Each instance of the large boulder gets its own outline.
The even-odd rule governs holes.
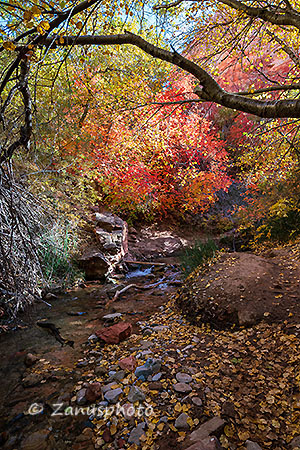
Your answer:
[[[97,241],[84,250],[78,260],[79,267],[85,272],[86,278],[88,280],[94,280],[103,279],[112,272],[114,268],[128,252],[128,228],[127,223],[115,215],[110,213],[103,213],[95,212],[93,216],[93,227]]]

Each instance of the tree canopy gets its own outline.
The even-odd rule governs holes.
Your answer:
[[[1,1],[1,33],[3,40],[0,50],[2,65],[0,90],[1,98],[1,109],[0,113],[3,131],[1,146],[1,162],[10,159],[17,147],[29,148],[37,99],[36,79],[43,67],[56,67],[49,76],[53,85],[66,61],[76,48],[83,48],[131,45],[138,48],[156,60],[164,62],[191,76],[193,90],[180,99],[180,103],[215,103],[225,107],[266,118],[300,118],[299,84],[299,45],[300,11],[296,1],[239,1],[235,0],[155,2],[117,2],[93,0],[71,2],[61,1],[28,1]],[[223,64],[229,57],[233,58],[239,65],[245,79],[249,73],[247,89],[233,91],[230,87],[230,72]],[[261,85],[251,86],[250,70],[255,72],[256,78],[261,80]],[[116,58],[111,64],[116,67],[119,63]],[[285,70],[278,64],[278,60],[285,64]],[[277,66],[278,72],[269,70]]]

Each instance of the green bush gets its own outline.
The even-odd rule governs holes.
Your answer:
[[[66,286],[72,283],[80,274],[73,261],[73,257],[77,247],[76,237],[72,231],[70,225],[57,222],[49,231],[43,233],[40,238],[38,250],[42,269],[46,282],[50,285],[57,284]]]
[[[188,276],[192,272],[200,265],[201,265],[209,259],[213,257],[218,249],[216,244],[211,238],[205,242],[196,241],[192,248],[187,248],[180,254],[181,267],[185,275]]]

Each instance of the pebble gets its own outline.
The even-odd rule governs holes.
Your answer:
[[[179,393],[186,394],[191,392],[192,390],[192,389],[188,384],[184,383],[177,383],[173,385],[174,390]]]
[[[125,370],[121,370],[119,371],[110,371],[109,374],[109,381],[120,381],[125,378]]]
[[[122,395],[123,391],[121,388],[115,388],[117,389],[113,389],[106,392],[104,396],[105,400],[109,402],[110,403],[114,404],[118,402],[120,395]]]
[[[175,422],[175,427],[179,430],[187,430],[189,429],[189,425],[187,422],[187,421],[189,417],[186,413],[181,413],[177,418]]]
[[[104,394],[112,389],[112,387],[117,385],[117,383],[116,382],[112,382],[102,387],[102,390],[103,394]]]
[[[128,396],[128,401],[132,403],[134,403],[138,401],[144,401],[145,399],[145,395],[142,390],[135,386],[131,386]]]
[[[84,389],[80,389],[77,393],[76,396],[76,400],[77,404],[81,406],[85,404],[86,402],[86,396],[85,398],[86,392],[86,388],[82,388]]]
[[[193,404],[196,406],[201,407],[203,403],[202,404],[202,400],[198,397],[192,397],[192,399],[191,399]]]
[[[162,378],[162,373],[160,372],[152,376],[152,381],[156,382],[156,381],[160,380],[161,376]]]
[[[134,428],[132,429],[130,435],[128,439],[128,443],[130,444],[134,444],[138,446],[140,445],[140,438],[144,435],[145,435],[144,429],[146,424],[145,425],[145,422],[139,424]]]
[[[176,374],[176,378],[179,383],[190,383],[192,381],[192,377],[188,374],[180,372]]]
[[[122,314],[120,313],[114,313],[112,314],[108,314],[104,316],[103,317],[104,320],[110,321],[114,320],[118,318],[121,318]]]
[[[246,442],[246,450],[262,450],[262,448],[256,443],[252,441],[248,440]]]
[[[146,362],[143,366],[139,366],[135,371],[135,376],[140,379],[144,381],[146,381],[148,377],[149,376],[155,373],[159,372],[159,371],[161,367],[161,363],[159,360],[151,359],[153,358],[148,358]]]

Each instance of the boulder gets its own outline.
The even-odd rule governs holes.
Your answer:
[[[201,425],[196,429],[193,431],[189,437],[190,442],[200,441],[205,438],[213,434],[217,434],[222,431],[225,425],[225,421],[219,417],[217,416],[216,416]]]
[[[96,249],[90,249],[85,251],[77,261],[80,268],[85,272],[85,276],[87,280],[104,279],[107,274],[111,268],[111,264],[104,254]]]
[[[132,331],[132,325],[129,323],[124,322],[120,322],[116,324],[106,328],[99,330],[95,333],[98,337],[100,339],[106,343],[109,344],[117,344],[125,340],[131,335]]]

